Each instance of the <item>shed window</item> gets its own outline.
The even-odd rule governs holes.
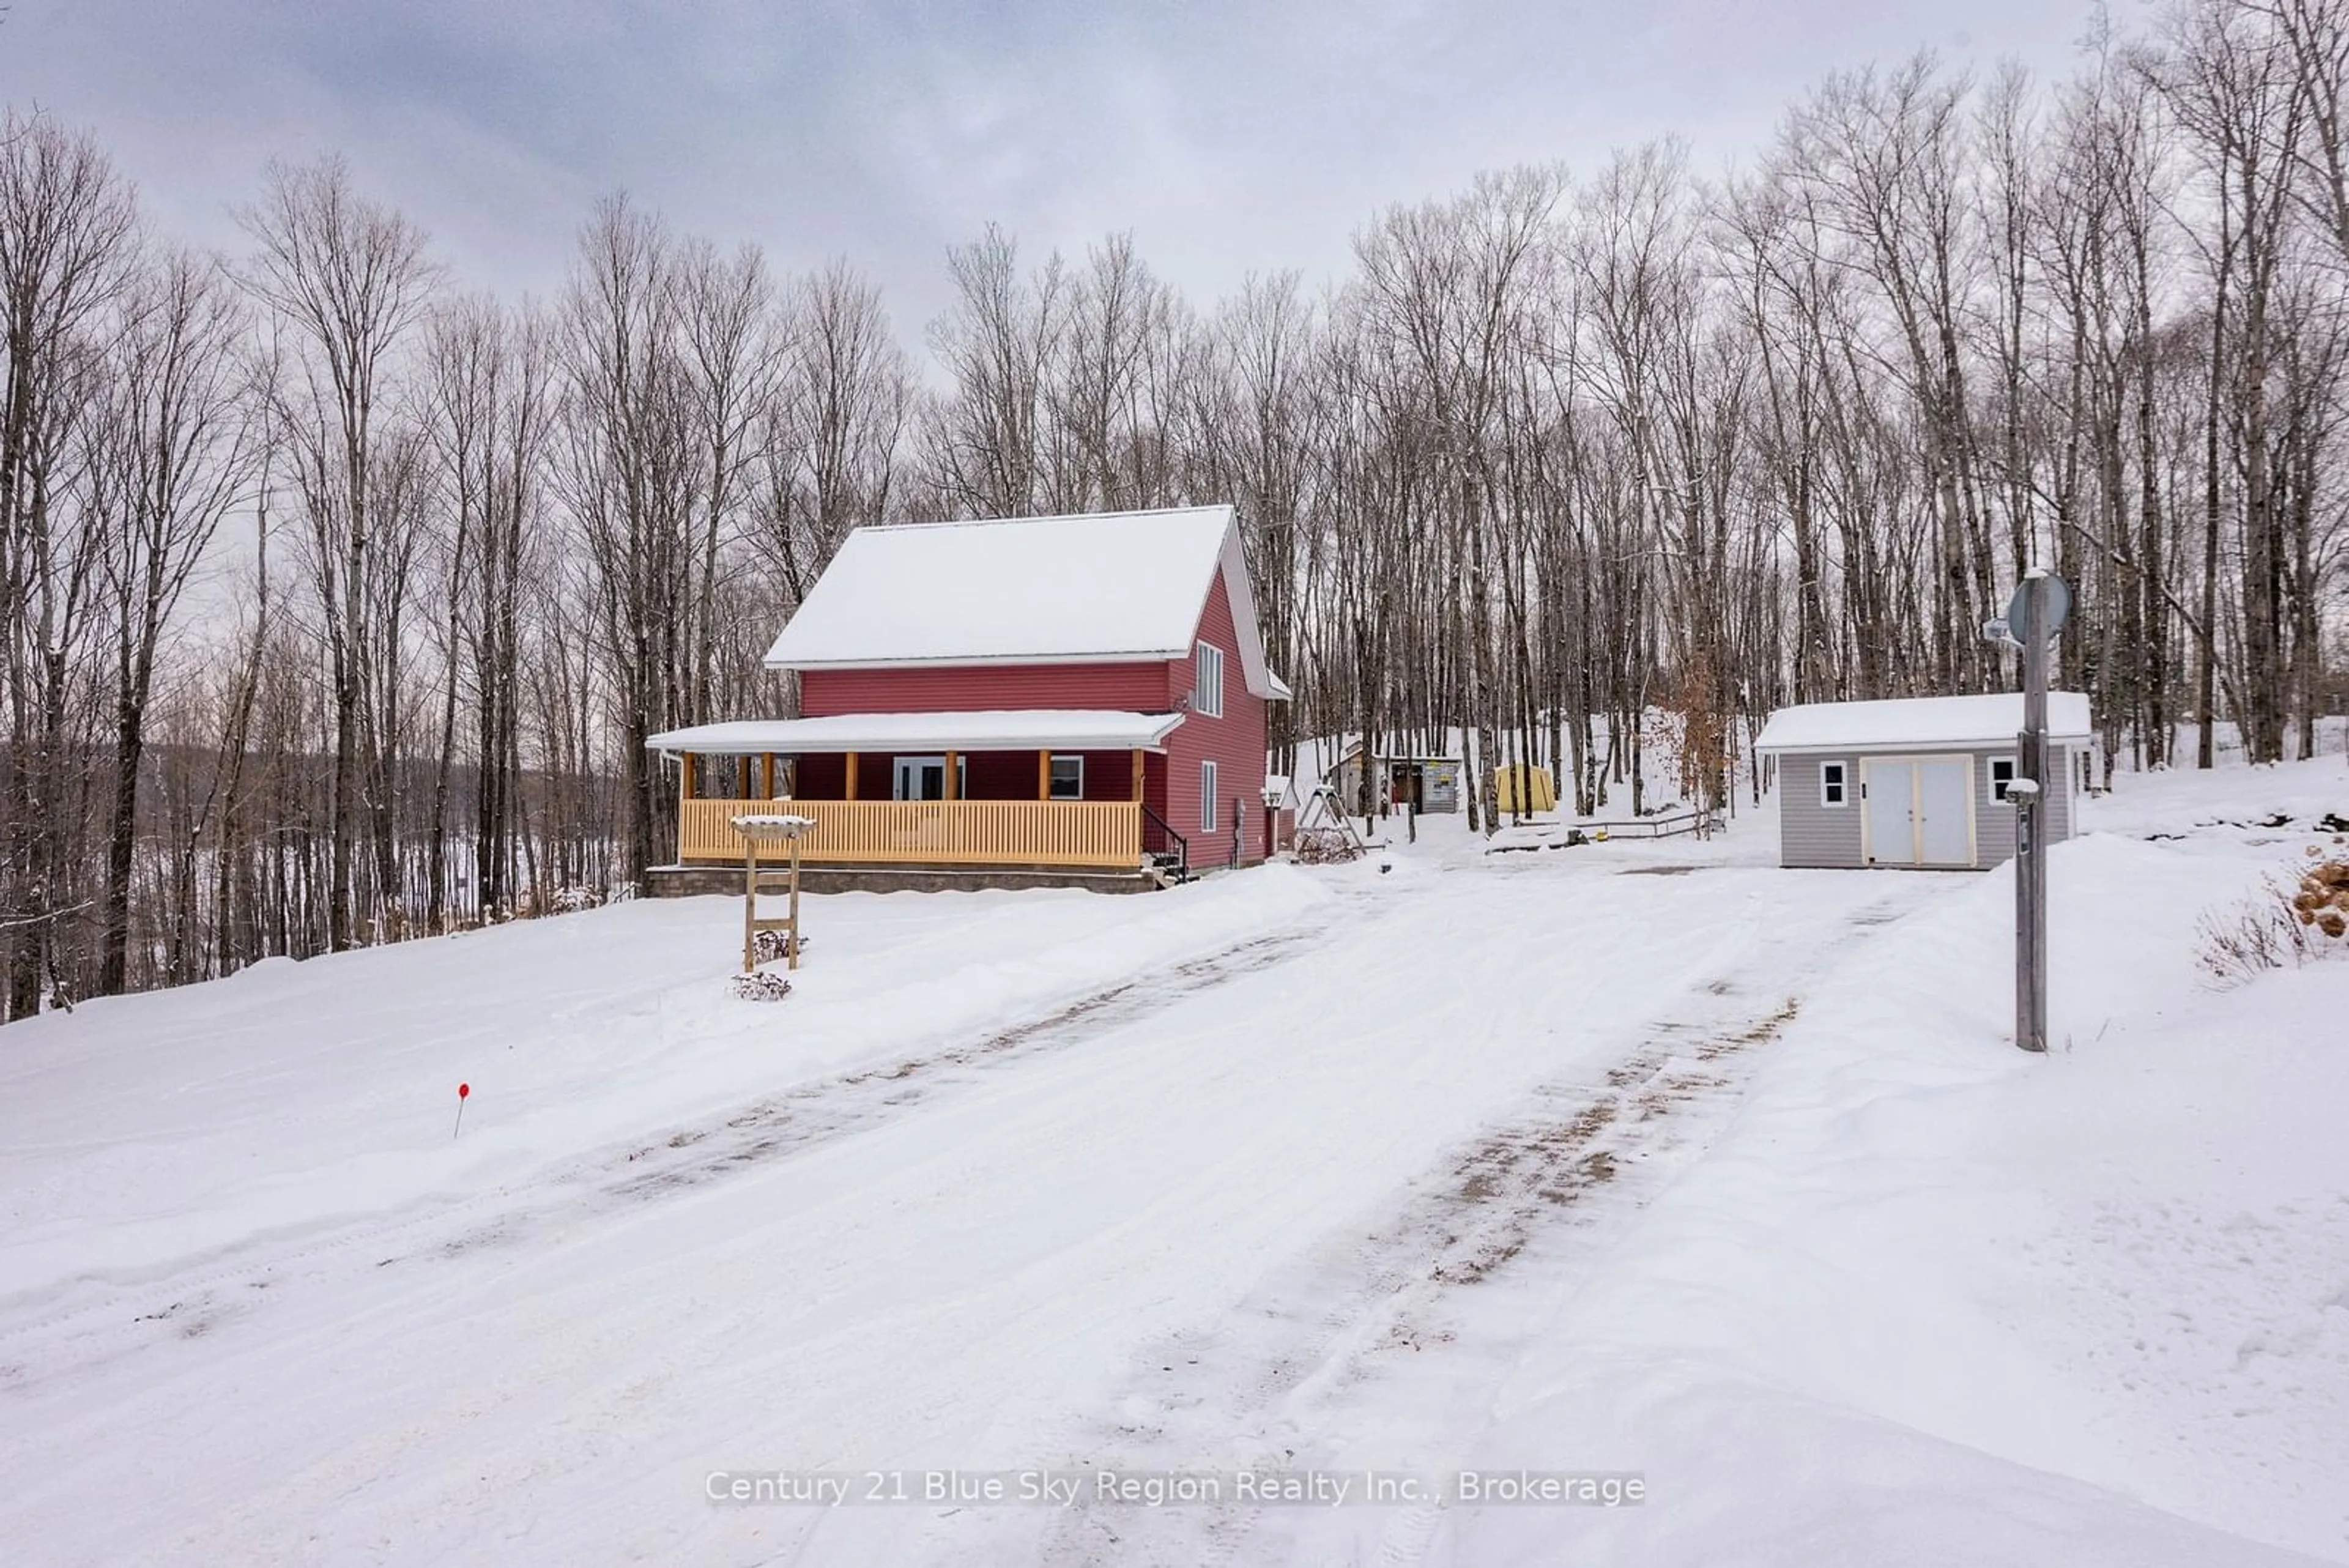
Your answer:
[[[1202,792],[1199,824],[1202,832],[1215,832],[1217,826],[1217,764],[1213,761],[1204,761],[1201,765],[1201,784]]]
[[[1083,757],[1079,754],[1054,754],[1050,758],[1049,798],[1057,801],[1080,801],[1083,799]]]
[[[1989,776],[1992,800],[2004,803],[2009,797],[2009,788],[2016,775],[2016,759],[2013,757],[1994,757],[1990,760]]]
[[[1820,763],[1820,803],[1823,807],[1843,807],[1848,802],[1848,764],[1839,760]]]
[[[1206,717],[1221,717],[1224,712],[1224,652],[1215,645],[1200,642],[1196,648],[1194,691],[1192,700],[1192,711]]]

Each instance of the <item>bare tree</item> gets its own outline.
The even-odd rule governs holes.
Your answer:
[[[369,692],[390,647],[388,629],[370,622],[369,612],[398,579],[396,564],[403,545],[378,515],[387,479],[399,472],[378,449],[379,426],[398,350],[426,308],[438,276],[423,231],[399,213],[358,195],[344,161],[331,159],[304,166],[271,165],[263,200],[236,215],[257,248],[239,275],[245,286],[278,317],[296,339],[293,370],[281,384],[276,411],[282,437],[294,459],[335,704],[330,883],[326,895],[329,945],[337,950],[352,943],[361,782],[387,738],[369,732],[391,726],[395,716],[369,711]]]
[[[757,462],[756,526],[761,544],[781,583],[785,609],[796,607],[846,535],[855,526],[887,520],[897,493],[900,459],[914,400],[914,371],[908,358],[893,337],[878,290],[841,262],[834,262],[795,290],[777,394],[769,406]]]
[[[1027,516],[1047,503],[1051,432],[1047,399],[1049,378],[1066,328],[1068,285],[1061,259],[1055,254],[1030,279],[1019,275],[1017,242],[990,224],[982,239],[949,252],[949,271],[958,296],[954,309],[929,327],[929,347],[954,389],[928,405],[926,442],[931,468],[929,483],[940,505],[949,512],[985,516]]]
[[[853,528],[875,522],[1228,501],[1237,508],[1271,661],[1294,690],[1271,735],[1284,767],[1343,735],[1375,752],[1464,754],[1475,826],[1495,828],[1495,770],[1546,764],[1581,814],[1759,798],[1768,769],[1735,770],[1764,714],[1784,701],[1992,689],[2008,678],[1975,632],[2016,569],[2044,560],[2076,584],[2059,667],[2099,713],[2108,768],[2168,763],[2180,711],[2194,709],[2205,766],[2231,721],[2253,758],[2309,753],[2344,691],[2349,239],[2339,105],[2349,63],[2342,0],[2173,0],[2148,38],[2106,28],[2071,81],[1952,76],[1927,58],[1822,82],[1750,172],[1713,186],[1668,141],[1604,159],[1579,188],[1547,165],[1488,172],[1450,196],[1371,213],[1349,273],[1317,298],[1278,272],[1195,306],[1124,234],[1035,265],[997,228],[948,255],[954,298],[916,364],[872,285],[843,260],[799,280],[614,199],[595,209],[554,309],[439,296],[421,234],[329,162],[269,172],[237,277],[261,309],[243,312],[199,259],[140,237],[129,192],[88,139],[16,118],[0,136],[0,1014],[232,971],[248,961],[595,901],[666,859],[677,811],[649,733],[701,720],[790,711],[759,653]],[[1369,769],[1351,808],[1386,811]]]
[[[111,995],[126,987],[133,859],[149,712],[161,639],[224,517],[248,495],[261,444],[255,410],[240,360],[246,324],[240,301],[214,262],[184,251],[169,249],[153,258],[126,295],[106,362],[106,386],[84,433],[92,517],[102,532],[101,557],[114,630],[114,789],[104,880],[98,991]]]
[[[77,704],[88,704],[96,692],[92,618],[107,543],[101,521],[88,515],[75,467],[87,454],[77,436],[98,388],[99,333],[128,276],[137,224],[131,192],[93,141],[45,119],[10,117],[0,124],[0,354],[5,354],[5,392],[0,392],[0,658],[5,658],[8,729],[5,782],[0,782],[0,937],[7,945],[4,1018],[22,1017],[39,1010],[45,985],[58,998],[59,917],[76,908],[81,873],[81,799],[88,786],[88,770],[76,755]]]

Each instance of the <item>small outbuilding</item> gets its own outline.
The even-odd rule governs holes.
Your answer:
[[[1519,763],[1504,765],[1494,770],[1495,809],[1501,814],[1514,815],[1547,814],[1556,810],[1557,801],[1554,782],[1547,767]]]
[[[1414,806],[1421,813],[1455,813],[1460,810],[1460,794],[1465,768],[1458,755],[1411,755],[1371,753],[1371,799],[1380,804],[1381,815],[1391,810]],[[1340,805],[1350,813],[1361,810],[1364,748],[1358,741],[1342,754],[1334,771]]]
[[[1755,742],[1756,754],[1776,760],[1783,861],[1784,867],[1985,869],[2012,857],[2015,847],[2015,813],[2007,800],[2023,717],[2022,694],[2005,694],[1806,704],[1774,712]],[[2051,779],[2045,781],[2045,830],[2049,843],[2070,837],[2075,818],[2075,781],[2092,740],[2090,703],[2084,693],[2051,692],[2047,702]]]

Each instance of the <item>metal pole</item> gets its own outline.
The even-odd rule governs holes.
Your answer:
[[[2050,784],[2047,776],[2047,680],[2049,587],[2044,569],[2028,576],[2020,625],[2013,629],[2022,642],[2024,684],[2024,723],[2018,738],[2016,777],[2009,791],[2015,803],[2017,835],[2015,867],[2017,898],[2016,1044],[2024,1051],[2046,1052],[2046,901],[2047,845],[2043,815]]]

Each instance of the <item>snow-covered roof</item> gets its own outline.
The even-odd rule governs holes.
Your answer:
[[[1189,657],[1211,586],[1220,571],[1237,626],[1238,659],[1247,690],[1261,698],[1284,699],[1288,691],[1267,667],[1238,529],[1231,506],[868,527],[853,531],[765,657],[773,669],[874,668],[932,664],[1114,662],[1167,660]]]
[[[1771,716],[1754,744],[1760,753],[1811,752],[1841,749],[1885,750],[1920,747],[1988,747],[2013,743],[2023,723],[2023,697],[2017,693],[1802,704],[1780,709]],[[2051,740],[2085,742],[2091,734],[2091,705],[2084,693],[2056,691],[2048,694],[2048,728]]]
[[[1183,721],[1183,714],[1100,711],[1024,710],[840,715],[786,721],[742,721],[704,724],[649,736],[648,750],[716,755],[970,751],[1157,749]]]

